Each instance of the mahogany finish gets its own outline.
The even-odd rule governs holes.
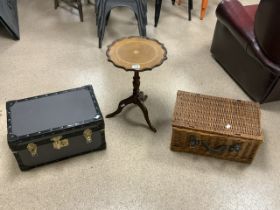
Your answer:
[[[134,71],[133,84],[133,94],[127,98],[120,101],[117,110],[112,113],[107,115],[106,118],[111,118],[118,114],[122,111],[124,107],[130,104],[134,104],[138,106],[142,111],[149,128],[156,133],[156,129],[152,125],[150,121],[148,111],[146,107],[143,102],[147,99],[147,95],[140,91],[140,78],[139,73],[147,70],[151,70],[157,66],[161,65],[167,58],[166,56],[167,52],[164,46],[156,40],[142,37],[130,37],[115,41],[113,44],[108,47],[107,54],[108,60],[114,64],[115,66],[123,69],[127,71]]]

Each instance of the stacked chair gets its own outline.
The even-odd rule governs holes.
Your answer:
[[[155,3],[155,22],[154,26],[157,27],[160,15],[161,8],[162,2],[162,0],[156,0]],[[192,17],[192,16],[191,12],[193,8],[193,0],[187,0],[188,2],[188,18],[190,22]],[[179,5],[182,3],[182,0],[177,0],[178,6]],[[175,6],[175,2],[176,0],[171,0],[173,6],[174,4]]]
[[[191,21],[192,16],[191,12],[193,8],[193,0],[188,0],[188,17],[189,21]],[[178,6],[179,5],[184,1],[182,0],[177,0]],[[175,2],[176,0],[172,0],[172,5],[175,5]]]
[[[77,9],[79,11],[80,21],[83,22],[83,13],[82,4],[81,0],[54,0],[55,9],[57,9],[59,6],[60,1],[61,1],[65,3],[73,8]]]
[[[69,6],[78,10],[79,12],[80,20],[82,23],[84,19],[83,15],[82,0],[54,0],[54,6],[56,10],[60,5],[60,2],[63,2]],[[89,4],[94,4],[89,0],[87,0],[88,5]]]
[[[96,22],[98,29],[97,31],[99,39],[99,48],[103,47],[102,46],[102,41],[104,37],[105,29],[109,19],[111,10],[116,7],[127,7],[131,9],[134,13],[138,22],[138,28],[140,36],[146,36],[147,14],[147,4],[146,0],[96,0]]]
[[[0,0],[0,25],[3,25],[4,27],[11,35],[15,40],[19,40],[20,38],[19,27],[18,18],[17,5],[17,1],[15,0]]]

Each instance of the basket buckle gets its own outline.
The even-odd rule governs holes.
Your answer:
[[[241,149],[241,144],[233,144],[235,145],[231,145],[229,148],[229,151],[232,152],[239,152]]]
[[[189,145],[192,147],[194,147],[201,144],[201,141],[197,139],[196,138],[194,135],[192,135],[188,138],[190,138],[189,141]]]

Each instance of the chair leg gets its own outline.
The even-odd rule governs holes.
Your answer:
[[[189,21],[191,21],[192,16],[191,12],[193,8],[193,0],[188,0],[188,11]]]
[[[135,14],[138,24],[138,28],[140,36],[146,37],[146,24],[145,26],[144,21],[141,15],[142,14],[138,14],[141,12],[137,13],[136,14],[136,10],[135,12],[134,10]]]
[[[79,12],[80,20],[82,23],[83,21],[83,13],[81,0],[77,0],[77,4]]]
[[[98,24],[98,30],[97,28],[98,34],[98,47],[101,48],[102,48],[102,43],[104,35],[104,30],[106,30],[102,28],[104,28],[102,24],[102,22],[101,20]]]
[[[98,23],[101,25],[98,25],[98,47],[101,48],[102,48],[102,43],[104,34],[103,27],[101,24],[102,23]]]
[[[108,23],[110,16],[111,11],[107,14],[106,19],[106,25],[107,27]]]
[[[59,5],[59,0],[54,0],[54,8],[57,9]]]
[[[144,26],[143,25],[142,32],[141,36],[146,37],[146,27]]]
[[[208,0],[202,0],[201,7],[200,19],[203,20],[203,18],[204,18],[206,14],[206,10],[208,5]]]
[[[105,30],[105,25],[102,25],[101,28],[99,35],[99,48],[102,48],[102,42],[104,38]]]
[[[102,46],[102,41],[100,37],[99,38],[99,47],[101,50]]]
[[[106,11],[102,14],[101,15],[99,20],[98,21],[98,30],[99,44],[99,48],[102,48],[102,42],[104,38],[105,31],[107,19],[108,16],[109,18],[109,15],[111,11],[112,10],[107,10],[109,11]]]
[[[155,20],[154,26],[157,27],[160,15],[161,8],[162,2],[162,0],[156,0],[155,5],[155,15],[154,20],[155,18],[154,22]]]
[[[175,0],[172,0],[172,5],[175,5]]]
[[[141,22],[140,17],[138,17],[138,14],[134,11],[138,26],[139,35],[142,36],[143,36],[142,33],[143,35],[142,28],[143,28]]]

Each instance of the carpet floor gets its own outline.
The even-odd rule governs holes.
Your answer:
[[[252,165],[183,153],[170,152],[171,128],[172,116],[177,90],[183,90],[205,94],[244,100],[250,100],[238,86],[213,59],[210,53],[210,48],[216,20],[215,9],[219,1],[215,0],[210,1],[204,21],[199,20],[200,8],[200,1],[194,0],[193,21],[187,21],[186,3],[179,6],[172,6],[169,0],[163,1],[160,20],[157,28],[153,27],[154,1],[149,1],[147,35],[158,40],[164,44],[168,52],[168,60],[159,67],[141,74],[141,89],[149,95],[146,105],[152,122],[159,132],[154,133],[149,130],[140,109],[130,106],[115,118],[105,119],[107,150],[80,156],[44,166],[25,172],[21,172],[14,157],[7,144],[5,101],[12,100],[92,84],[103,114],[106,115],[115,109],[120,99],[124,98],[132,92],[132,74],[117,68],[107,61],[105,53],[108,45],[115,39],[132,35],[138,35],[137,23],[132,12],[126,9],[114,9],[105,33],[103,48],[99,50],[95,21],[94,6],[84,4],[84,22],[80,23],[77,11],[64,6],[54,10],[53,0],[19,0],[18,5],[21,36],[21,41],[15,41],[0,27],[0,192],[0,209],[102,209],[106,210],[113,209],[179,209],[198,210],[202,209],[247,210],[280,209],[279,197],[280,191],[279,177],[280,173],[280,144],[276,142],[280,135],[280,102],[275,102],[262,105],[262,125],[265,135],[265,142],[260,148]],[[258,3],[258,0],[242,0],[244,4]]]

